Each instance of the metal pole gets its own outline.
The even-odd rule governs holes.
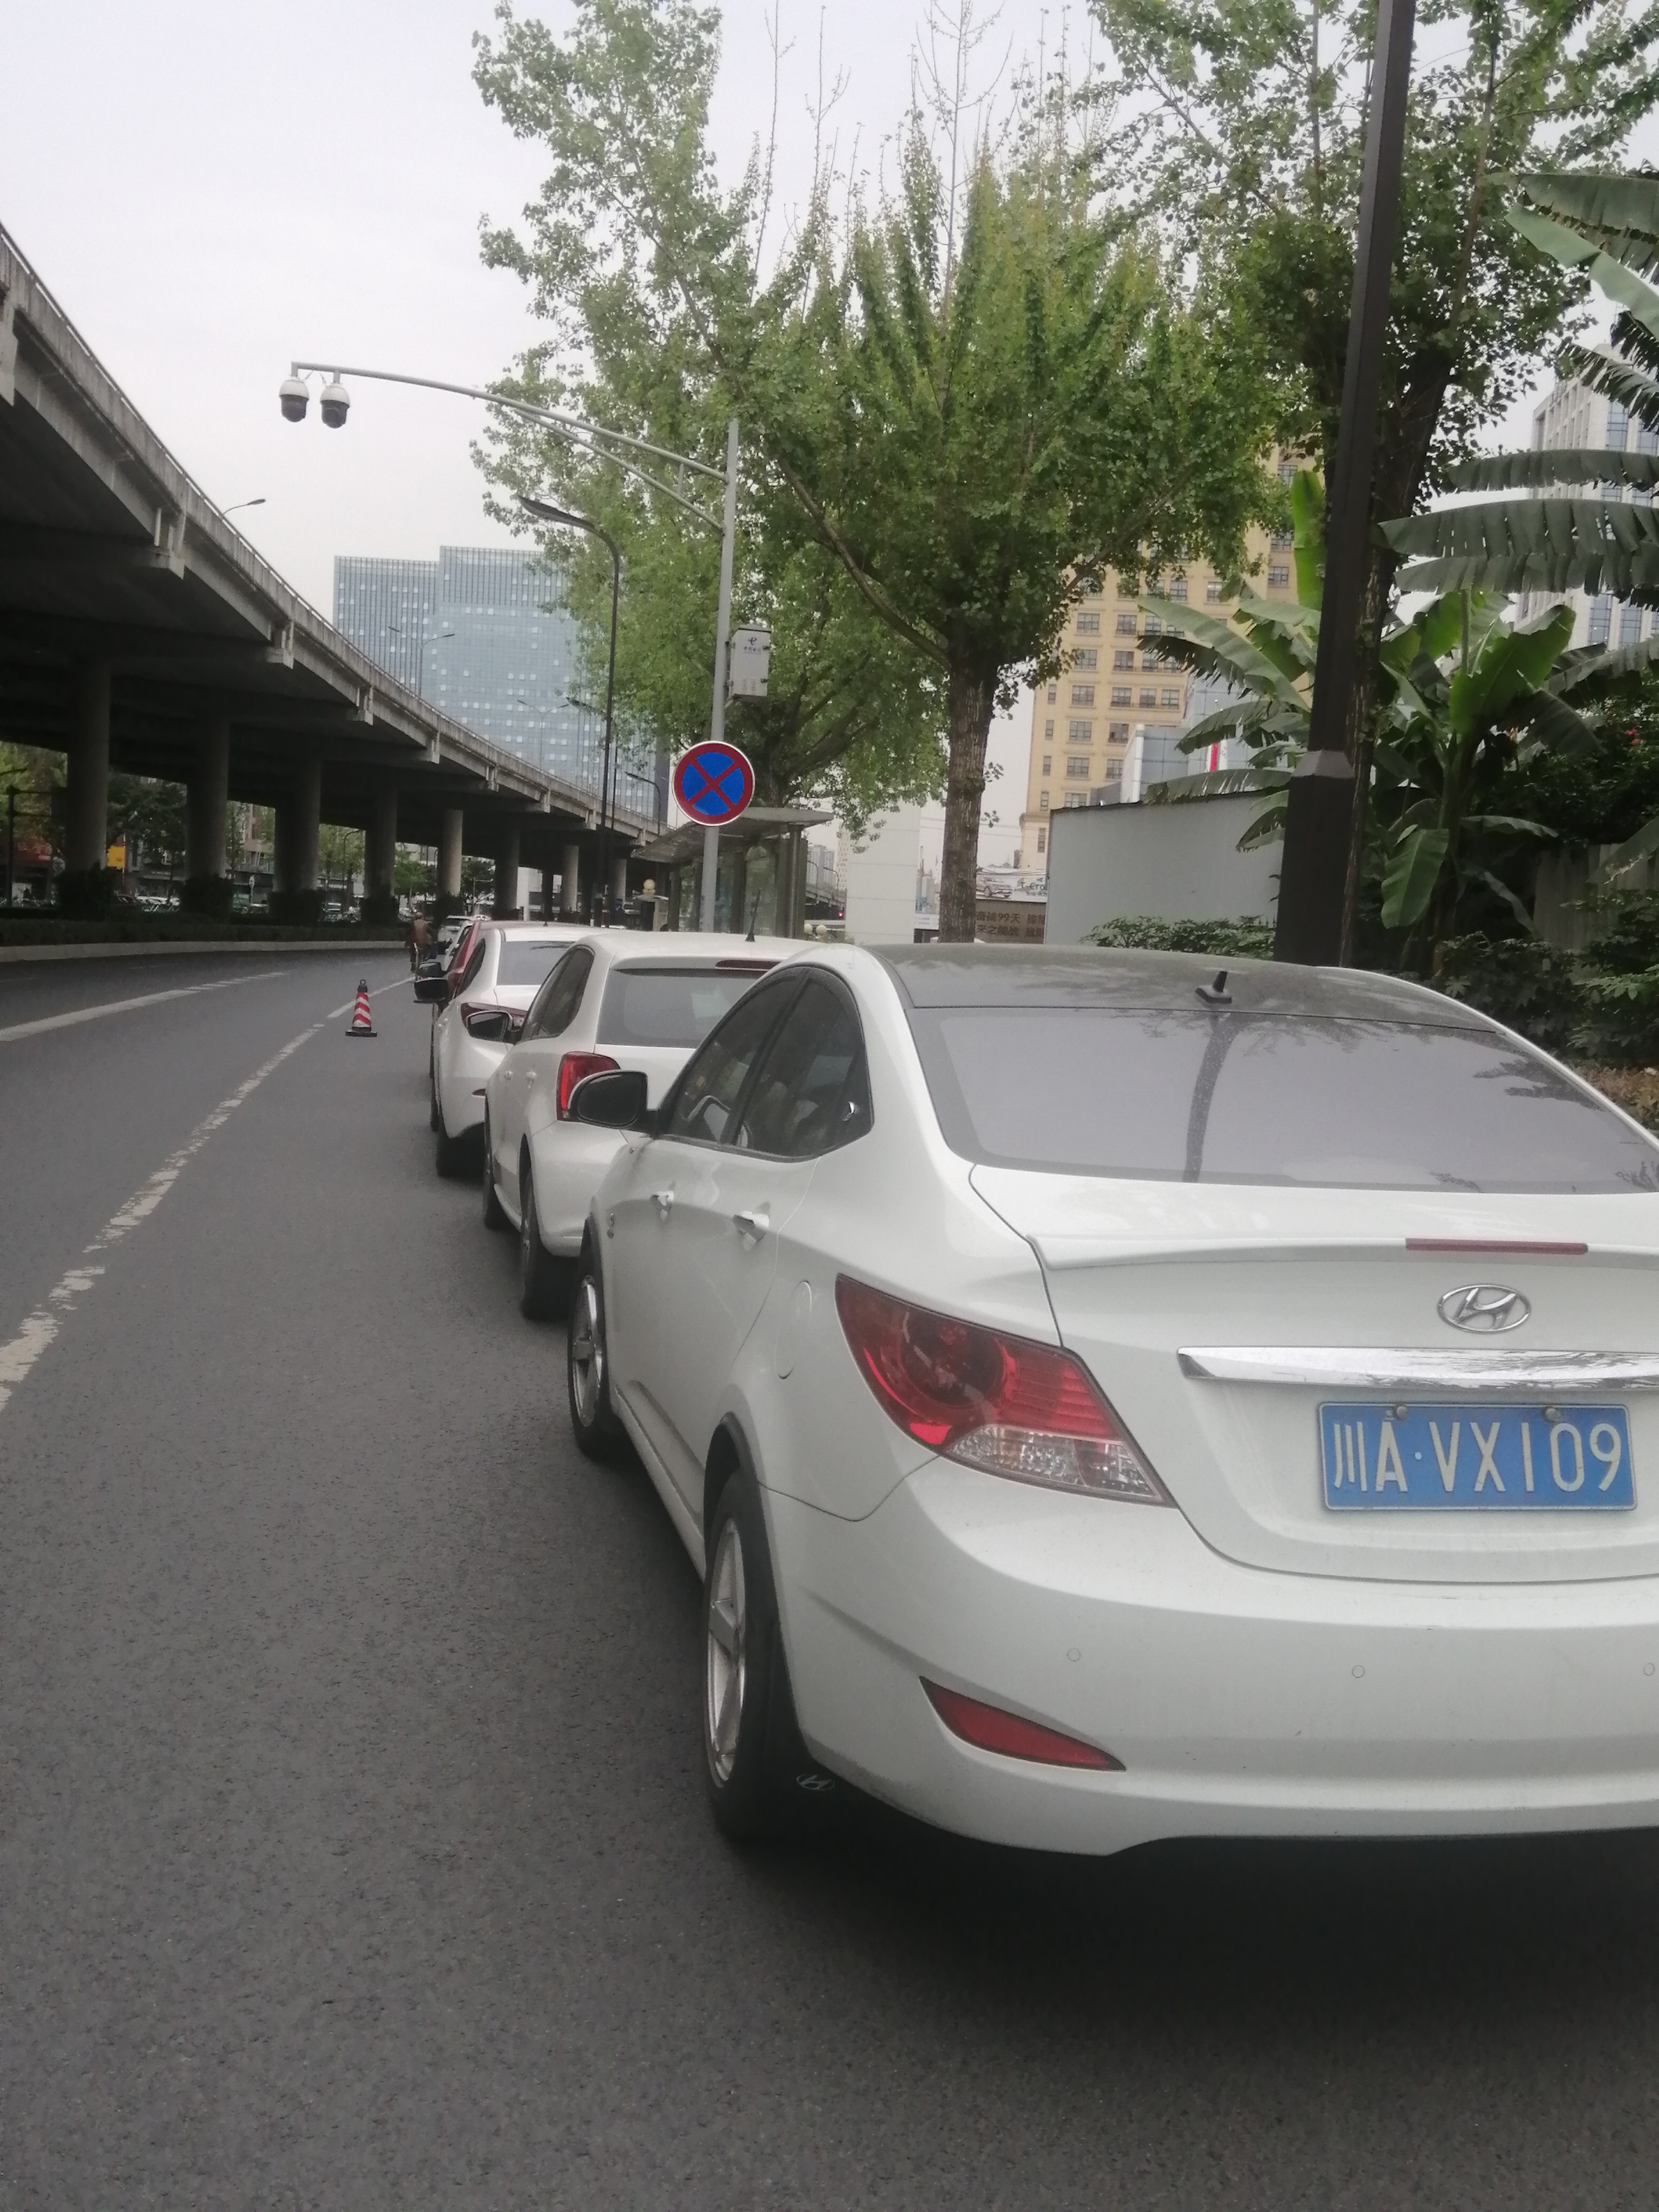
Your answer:
[[[8,872],[6,907],[9,914],[14,910],[15,896],[15,787],[10,787],[8,792]]]
[[[723,741],[728,646],[733,575],[738,453],[738,423],[735,415],[728,422],[726,480],[710,734],[713,743]],[[705,828],[703,847],[703,876],[699,928],[712,933],[715,925],[719,838],[718,825]]]
[[[613,582],[605,718],[605,746],[601,800],[602,882],[607,925],[610,921],[611,861],[612,843],[611,825],[614,811],[614,794],[612,779],[612,723],[620,582],[620,552],[616,544],[606,536],[605,542],[612,553]]]
[[[1289,787],[1274,949],[1277,960],[1334,964],[1341,959],[1346,876],[1357,792],[1348,723],[1358,672],[1359,642],[1370,555],[1372,471],[1383,350],[1388,326],[1392,257],[1395,242],[1413,30],[1414,0],[1380,0],[1371,79],[1371,101],[1356,242],[1356,262],[1336,458],[1327,520],[1327,555],[1309,744]]]

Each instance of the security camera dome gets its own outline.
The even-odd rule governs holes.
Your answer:
[[[349,393],[342,382],[337,377],[325,385],[320,395],[320,411],[324,425],[331,428],[343,427],[346,421],[350,402]]]
[[[292,375],[282,382],[279,395],[283,418],[291,422],[301,422],[307,415],[310,391],[305,381],[296,375]]]

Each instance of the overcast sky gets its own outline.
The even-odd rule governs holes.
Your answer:
[[[430,557],[440,543],[498,542],[468,450],[480,413],[462,400],[360,384],[345,431],[282,422],[275,392],[291,357],[333,358],[476,384],[495,377],[536,335],[518,281],[479,264],[479,218],[512,219],[540,183],[542,159],[483,106],[471,80],[471,36],[493,20],[488,0],[69,0],[30,7],[17,0],[5,12],[5,124],[0,130],[0,218],[116,380],[215,501],[265,498],[236,522],[291,583],[327,613],[337,552]],[[807,101],[817,82],[820,21],[827,78],[847,80],[834,120],[845,154],[857,133],[866,157],[902,115],[922,0],[782,0],[781,201],[799,200],[811,165]],[[727,0],[714,137],[723,171],[735,179],[770,106],[772,63],[761,0]],[[996,735],[1006,777],[989,799],[1007,825],[985,840],[984,859],[1007,857],[1023,794],[1028,713]],[[987,65],[1055,36],[1061,5],[1004,0]],[[570,19],[568,0],[544,0],[540,11],[556,28]]]

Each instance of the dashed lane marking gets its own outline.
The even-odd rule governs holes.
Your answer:
[[[84,1250],[80,1263],[68,1269],[35,1310],[27,1316],[13,1339],[0,1346],[0,1412],[61,1330],[64,1322],[106,1272],[100,1257],[153,1214],[190,1161],[270,1075],[325,1027],[330,1017],[313,1024],[288,1042],[198,1123],[183,1145],[115,1212]]]
[[[137,995],[0,1028],[0,1043],[16,1042],[28,1037],[203,993],[224,990],[261,980],[268,980],[289,971],[281,969],[258,972],[221,981]]]

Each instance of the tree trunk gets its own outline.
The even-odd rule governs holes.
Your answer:
[[[953,657],[948,676],[948,732],[949,761],[939,903],[939,942],[971,943],[976,933],[977,850],[985,779],[985,756],[995,701],[996,672],[966,665]]]
[[[1369,811],[1372,742],[1375,733],[1380,672],[1378,649],[1390,598],[1396,562],[1391,552],[1379,547],[1373,550],[1369,566],[1360,624],[1360,641],[1354,687],[1345,714],[1345,748],[1354,768],[1353,803],[1351,817],[1340,957],[1342,965],[1352,964]]]

